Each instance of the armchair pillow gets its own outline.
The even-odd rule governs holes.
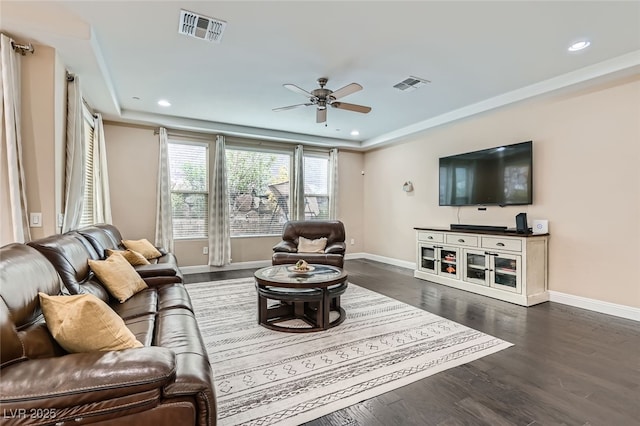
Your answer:
[[[316,239],[311,240],[301,236],[300,235],[298,245],[298,253],[324,253],[324,250],[327,244],[327,238],[323,237]]]
[[[122,240],[122,244],[128,249],[135,251],[143,255],[147,259],[154,259],[162,256],[162,253],[146,239],[141,239],[139,240]]]
[[[147,284],[123,256],[118,252],[114,252],[105,261],[95,260],[88,260],[89,265],[98,278],[107,289],[109,293],[122,303],[135,294],[147,288]]]
[[[47,327],[56,341],[66,350],[71,353],[84,352],[119,350],[131,348],[139,348],[143,346],[126,326],[123,320],[104,302],[92,294],[88,294],[68,296],[52,296],[39,292],[40,303]]]

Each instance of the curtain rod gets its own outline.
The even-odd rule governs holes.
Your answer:
[[[36,51],[35,50],[32,44],[28,43],[27,45],[21,44],[19,44],[13,41],[11,41],[11,45],[14,51],[15,51],[23,56],[25,56],[27,52],[28,52],[32,54]]]
[[[174,130],[167,128],[167,132],[168,136],[183,139],[189,139],[201,141],[213,141],[217,135],[221,135],[225,136],[227,144],[240,145],[267,148],[273,148],[277,149],[288,148],[300,144],[304,146],[305,152],[327,153],[332,147],[320,147],[311,145],[307,145],[303,143],[296,143],[266,140],[225,135],[222,133],[204,133],[180,130]],[[159,133],[159,127],[153,130],[153,134],[157,136]]]

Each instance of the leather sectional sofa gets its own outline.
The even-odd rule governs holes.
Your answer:
[[[122,303],[113,299],[88,266],[88,259],[103,259],[107,248],[120,248],[121,234],[112,225],[101,225],[33,241],[27,245],[15,243],[0,248],[0,341],[1,359],[0,402],[3,424],[76,425],[95,423],[109,425],[216,425],[216,407],[212,371],[207,353],[174,254],[165,252],[154,264],[135,267],[149,287]],[[137,339],[144,347],[115,351],[67,353],[50,334],[40,308],[38,292],[50,295],[73,294],[93,294],[110,305]]]

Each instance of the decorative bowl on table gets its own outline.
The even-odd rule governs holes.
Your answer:
[[[293,273],[300,274],[305,274],[313,271],[315,268],[314,266],[308,265],[306,268],[300,269],[294,265],[292,266],[287,267],[288,271]]]

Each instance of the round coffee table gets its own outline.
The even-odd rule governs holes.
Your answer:
[[[340,305],[340,297],[347,288],[347,273],[342,269],[327,265],[313,264],[309,266],[314,269],[304,273],[293,272],[293,265],[278,265],[262,268],[254,273],[258,298],[258,321],[260,325],[273,330],[299,333],[321,331],[338,325],[345,320],[345,311]],[[302,320],[307,326],[288,326],[281,323],[295,319]],[[338,312],[339,316],[331,321],[330,316],[331,311]],[[269,304],[268,300],[276,300],[275,304]]]

